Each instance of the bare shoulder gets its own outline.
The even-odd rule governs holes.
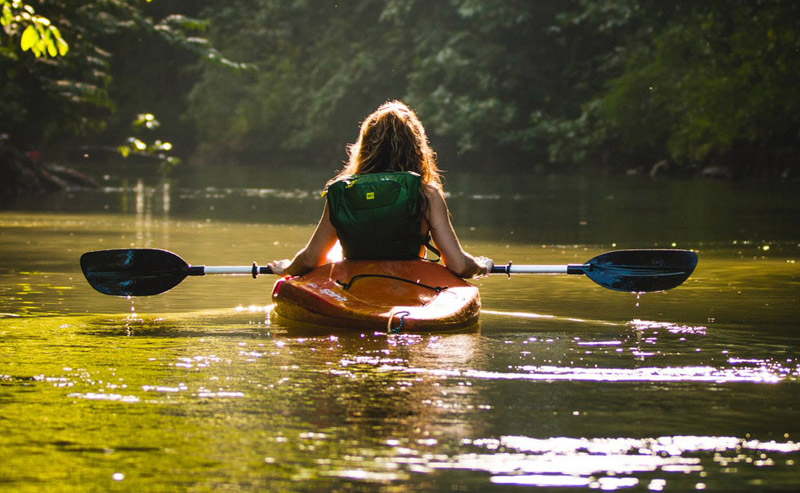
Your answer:
[[[434,185],[426,184],[424,187],[424,192],[427,204],[426,217],[432,229],[436,229],[445,226],[449,220],[449,213],[443,190],[439,187]]]
[[[441,202],[445,202],[444,193],[441,187],[433,184],[423,184],[422,189],[425,196],[429,203]]]

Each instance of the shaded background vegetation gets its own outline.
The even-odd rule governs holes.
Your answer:
[[[403,99],[418,111],[445,168],[453,164],[510,171],[651,170],[656,163],[674,173],[695,174],[711,167],[731,176],[796,177],[800,170],[800,3],[790,0],[664,1],[650,0],[381,0],[324,1],[302,0],[175,0],[135,1],[88,0],[78,7],[67,1],[27,2],[58,25],[71,48],[66,57],[38,58],[19,52],[13,31],[0,39],[3,105],[0,109],[0,130],[20,149],[38,149],[55,158],[83,144],[117,146],[130,131],[129,123],[141,112],[152,112],[161,120],[160,137],[171,141],[187,165],[239,163],[338,167],[361,119],[384,100]]]

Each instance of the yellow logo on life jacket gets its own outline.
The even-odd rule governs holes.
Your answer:
[[[367,201],[368,200],[373,200],[375,197],[375,193],[373,192],[367,192],[365,197]]]

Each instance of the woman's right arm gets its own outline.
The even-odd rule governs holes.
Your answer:
[[[426,187],[426,195],[428,206],[426,217],[429,225],[432,238],[436,246],[440,251],[445,266],[452,272],[462,278],[470,278],[489,274],[493,265],[493,261],[485,257],[474,257],[463,250],[451,222],[448,207],[441,191],[433,187]]]
[[[335,244],[338,239],[335,229],[330,221],[330,216],[327,202],[326,200],[322,216],[314,232],[307,245],[297,253],[292,260],[285,259],[272,262],[268,264],[272,269],[273,273],[280,275],[288,275],[295,276],[304,274],[317,267],[326,263],[327,254]]]

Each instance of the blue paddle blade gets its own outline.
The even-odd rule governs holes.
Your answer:
[[[90,285],[100,293],[118,296],[147,296],[163,293],[180,283],[191,272],[188,264],[175,254],[163,250],[151,249],[116,249],[88,252],[82,255],[80,262],[83,273]]]
[[[644,250],[622,250],[605,253],[590,260],[587,264],[569,267],[574,271],[579,269],[597,284],[612,290],[631,292],[647,292],[668,290],[681,285],[692,273],[697,265],[698,259],[696,253],[688,250],[668,250],[648,249]]]

